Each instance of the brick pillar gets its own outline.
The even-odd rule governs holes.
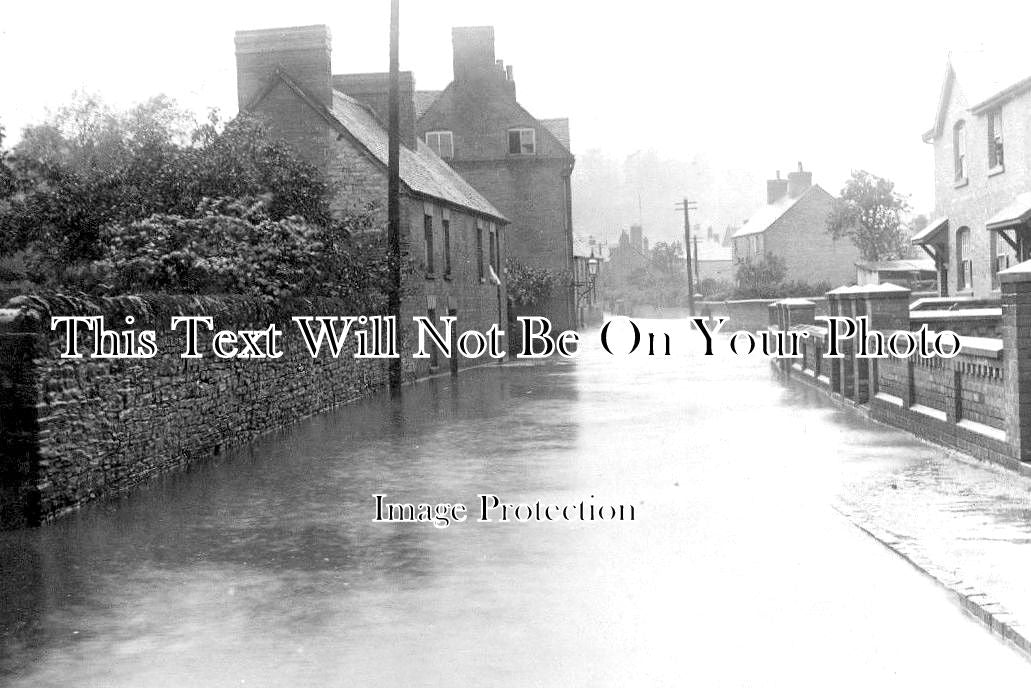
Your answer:
[[[833,393],[842,394],[841,363],[841,359],[826,359],[827,363],[826,366],[830,383],[830,389]],[[836,289],[826,294],[828,309],[828,315],[832,316],[836,316],[840,315],[841,307],[840,301]]]
[[[808,299],[785,299],[780,302],[785,310],[786,316],[786,329],[799,325],[815,323],[815,312],[816,304]]]
[[[910,289],[887,283],[863,288],[862,296],[865,300],[870,330],[882,331],[886,337],[892,332],[900,330],[910,331],[910,303],[911,293]],[[879,392],[879,367],[877,358],[863,361],[868,367],[868,391],[870,399]],[[908,379],[906,385],[907,390],[910,385]],[[911,371],[911,367],[907,366],[907,371]]]
[[[1006,424],[1007,441],[1011,445],[1015,457],[1022,461],[1031,461],[1031,260],[1000,272],[1003,308],[1002,333],[1004,362],[1005,406],[1007,411]]]

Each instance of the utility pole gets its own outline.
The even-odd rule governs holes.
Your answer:
[[[388,100],[389,120],[388,143],[388,259],[390,278],[388,301],[388,315],[393,316],[400,330],[401,280],[400,213],[400,145],[399,48],[399,0],[391,0],[389,63],[389,89]],[[392,394],[399,393],[402,380],[401,357],[390,359],[389,370],[389,386]]]
[[[676,208],[683,211],[684,217],[684,225],[686,268],[686,272],[688,295],[688,306],[689,316],[695,316],[694,297],[694,283],[692,265],[692,256],[689,211],[697,209],[697,205],[694,201],[690,201],[685,197],[681,203],[676,204]]]
[[[694,267],[694,276],[700,283],[701,279],[699,265],[698,237],[696,234],[693,238],[693,249]]]

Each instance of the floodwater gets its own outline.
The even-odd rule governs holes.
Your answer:
[[[488,684],[494,686],[820,686],[968,685],[1031,680],[1031,664],[965,615],[926,577],[844,520],[830,505],[841,486],[885,465],[903,466],[925,448],[907,436],[833,409],[816,392],[779,385],[762,357],[736,357],[717,344],[717,356],[613,357],[598,350],[596,330],[576,361],[486,367],[409,386],[399,401],[381,395],[321,416],[180,475],[165,478],[125,498],[97,504],[48,527],[0,535],[0,684],[22,687],[338,686]],[[475,522],[481,492],[511,503],[633,505],[634,521]],[[474,514],[443,529],[427,523],[373,524],[377,492],[396,502],[465,503]],[[679,321],[647,321],[642,326],[671,331],[675,355],[702,345]]]

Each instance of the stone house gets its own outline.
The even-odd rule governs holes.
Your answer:
[[[912,239],[936,261],[941,296],[998,299],[1000,294],[999,271],[1031,257],[1031,153],[1031,59],[1004,59],[1001,54],[953,54],[948,60],[933,127],[922,136],[934,149],[935,208],[933,220]]]
[[[372,208],[386,227],[388,140],[386,129],[388,74],[332,75],[330,31],[323,25],[236,32],[236,50],[239,110],[263,117],[275,135],[285,140],[308,161],[321,169],[336,189],[330,207],[341,213]],[[401,73],[401,249],[412,261],[415,271],[404,280],[400,330],[414,332],[412,317],[456,315],[459,330],[474,328],[483,331],[498,322],[504,330],[507,316],[503,263],[505,254],[505,216],[433,152],[432,148],[416,136],[414,117],[414,82],[411,73]],[[416,376],[431,373],[445,361],[414,359]]]
[[[787,269],[787,279],[805,281],[811,284],[826,282],[834,286],[852,284],[855,279],[855,264],[859,257],[859,250],[847,239],[836,240],[826,231],[827,220],[833,208],[835,198],[812,180],[812,172],[804,171],[800,162],[797,170],[782,180],[778,171],[776,178],[767,181],[767,203],[757,211],[733,235],[733,258],[735,269],[742,263],[759,261],[769,253],[784,261]]]
[[[570,178],[575,161],[570,149],[568,119],[537,119],[518,103],[512,69],[496,59],[493,27],[461,27],[453,29],[453,80],[443,91],[417,92],[417,134],[512,222],[506,230],[507,256],[536,268],[546,268],[558,278],[549,302],[537,311],[562,329],[576,326],[576,299],[573,274],[573,243]]]

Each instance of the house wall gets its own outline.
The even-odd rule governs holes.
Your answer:
[[[827,231],[826,224],[835,199],[820,187],[814,187],[762,234],[764,251],[775,255],[784,260],[787,268],[787,279],[805,281],[810,283],[827,282],[834,286],[848,285],[855,283],[855,263],[859,258],[858,249],[847,239],[834,240]]]
[[[1003,171],[988,171],[988,120],[985,114],[972,114],[968,108],[976,103],[969,103],[959,75],[952,83],[946,103],[946,110],[941,134],[933,140],[935,179],[935,216],[949,218],[949,237],[948,290],[950,295],[999,296],[999,285],[992,286],[992,268],[994,261],[991,235],[984,227],[989,218],[1014,200],[1017,195],[1031,188],[1031,94],[1025,93],[1001,106],[1005,164]],[[970,227],[973,284],[971,289],[959,291],[956,257],[956,233],[962,227]],[[956,123],[964,120],[966,131],[966,180],[955,180],[953,131]],[[1014,265],[1013,250],[1004,240],[997,239],[996,255],[1010,255],[1010,263]]]
[[[451,84],[417,122],[417,133],[424,138],[427,131],[453,131],[454,158],[448,163],[512,222],[507,229],[508,256],[536,267],[543,267],[557,274],[562,285],[541,312],[561,329],[575,327],[574,292],[572,285],[572,235],[570,178],[574,158],[541,123],[518,105],[508,81],[498,72],[496,80],[484,77]],[[536,133],[536,155],[509,155],[508,150],[508,130],[517,127],[533,128]]]
[[[405,197],[403,204],[405,252],[411,257],[413,272],[406,280],[402,308],[402,321],[415,336],[410,324],[413,316],[426,316],[432,308],[438,318],[452,314],[458,318],[456,325],[458,333],[472,328],[483,332],[497,323],[503,331],[507,328],[507,303],[503,270],[497,271],[502,283],[500,287],[489,278],[489,232],[492,225],[498,238],[498,253],[502,258],[505,254],[503,229],[471,214],[457,211],[442,204],[413,197]],[[425,221],[426,216],[432,217],[433,234],[434,270],[431,274],[426,266]],[[431,360],[423,359],[415,361],[414,373],[419,377],[447,369],[449,363],[440,358],[437,368],[431,368]],[[444,244],[443,221],[446,215],[449,219],[451,270],[449,274],[444,273]],[[479,276],[476,234],[478,225],[482,226],[484,279]],[[459,368],[468,364],[464,361],[458,361]],[[487,362],[485,358],[472,364]]]
[[[713,260],[699,260],[697,263],[697,280],[714,279],[730,282],[734,280],[735,275],[734,264],[732,260],[725,260],[721,261]]]

